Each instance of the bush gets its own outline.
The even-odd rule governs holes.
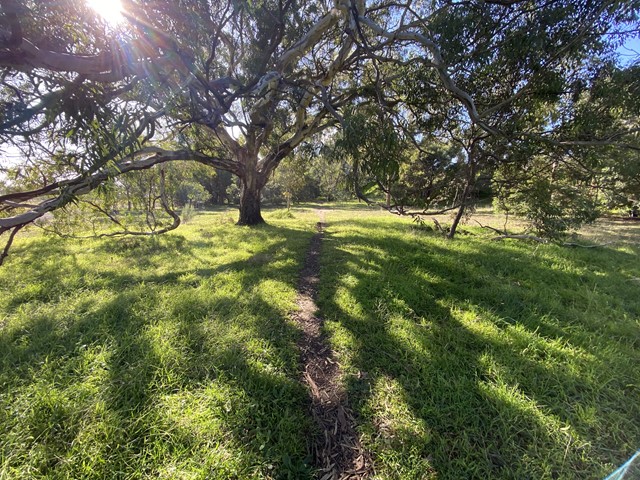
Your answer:
[[[533,229],[538,235],[549,238],[558,238],[564,236],[568,230],[575,229],[586,223],[590,223],[596,220],[599,214],[596,202],[584,188],[579,188],[569,184],[562,184],[554,183],[547,178],[531,178],[526,185],[522,185],[516,190],[503,192],[495,198],[494,203],[497,210],[506,211],[526,218],[530,223]]]
[[[181,220],[183,223],[187,223],[191,221],[195,216],[197,212],[196,211],[196,210],[191,203],[187,203],[183,208],[181,212]]]

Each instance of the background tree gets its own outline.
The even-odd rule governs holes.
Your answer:
[[[284,160],[275,172],[265,191],[265,201],[276,203],[286,201],[289,207],[291,201],[309,201],[320,199],[331,201],[338,199],[353,198],[347,180],[351,168],[340,149],[336,147],[336,140],[335,131],[324,132],[320,139],[314,138],[299,147],[295,154]]]
[[[422,15],[420,10],[401,16],[402,23],[386,30],[372,25],[373,39],[368,39],[368,50],[379,53],[373,57],[378,103],[416,151],[408,156],[395,188],[398,201],[390,208],[396,212],[415,215],[440,212],[457,197],[457,212],[448,235],[453,236],[458,223],[468,205],[475,180],[480,175],[487,178],[502,164],[520,176],[500,180],[500,188],[521,202],[529,199],[541,205],[547,200],[530,196],[534,192],[558,190],[556,206],[565,210],[554,213],[571,220],[572,226],[596,217],[595,202],[578,201],[590,195],[590,182],[598,177],[604,155],[626,148],[625,158],[629,158],[629,150],[638,148],[637,131],[633,122],[635,107],[625,96],[633,89],[631,75],[615,75],[615,49],[625,34],[624,22],[637,20],[637,3],[600,2],[596,4],[561,2],[543,5],[532,2],[486,2],[443,6],[431,15]],[[527,183],[536,179],[523,176],[523,172],[533,172],[543,156],[547,164],[563,163],[563,182],[549,182],[546,189],[530,189]],[[449,154],[449,162],[434,154],[439,144],[444,146],[454,143],[461,149],[462,155]],[[362,157],[371,165],[369,172],[374,173],[380,161],[373,152]],[[403,40],[406,48],[388,54],[390,40]],[[614,100],[601,92],[605,84],[624,93],[613,95]],[[537,212],[542,216],[531,220],[550,224],[541,209],[528,209],[529,216]],[[418,44],[428,51],[427,55],[415,56]],[[385,183],[386,171],[376,176],[380,187]],[[573,196],[561,190],[572,184]],[[389,162],[396,162],[397,153],[391,151]],[[402,71],[397,81],[389,71]],[[557,229],[564,222],[554,222]],[[572,198],[580,204],[568,202]]]
[[[321,144],[316,144],[308,151],[309,163],[309,171],[308,175],[313,178],[319,193],[319,197],[327,201],[345,200],[352,197],[348,182],[348,177],[350,170],[350,166],[344,157],[337,157],[336,154],[335,138],[324,137]]]
[[[236,202],[237,198],[236,186],[234,182],[233,176],[230,172],[220,169],[212,169],[202,165],[196,164],[194,167],[193,179],[201,185],[207,192],[209,196],[209,202],[214,205],[218,205],[231,204]]]

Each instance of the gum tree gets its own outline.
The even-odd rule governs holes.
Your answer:
[[[605,171],[630,172],[634,168],[621,168],[624,163],[637,162],[638,137],[637,118],[635,67],[617,65],[615,48],[637,30],[638,2],[488,2],[443,4],[430,15],[421,15],[417,9],[398,16],[400,25],[385,29],[371,25],[372,36],[368,44],[372,62],[369,85],[375,85],[375,108],[384,122],[378,121],[364,102],[358,106],[361,113],[353,118],[371,129],[359,127],[344,135],[344,144],[350,145],[355,169],[374,179],[382,190],[396,199],[385,206],[395,213],[421,216],[456,209],[456,214],[448,235],[452,236],[469,202],[469,194],[479,174],[489,178],[500,168],[500,188],[524,201],[546,202],[535,198],[527,180],[541,171],[559,173],[549,184],[548,195],[560,197],[563,190],[580,191],[575,202],[562,201],[558,214],[578,220],[594,218],[585,211],[588,202],[582,202],[581,216],[573,214],[576,201],[590,195],[590,182]],[[372,135],[372,131],[384,132],[391,123],[394,139],[389,147],[389,135]],[[391,151],[399,147],[404,153],[381,159],[380,150]],[[405,48],[388,51],[390,41],[401,42]],[[514,172],[507,179],[505,172]]]
[[[431,77],[426,88],[457,107],[471,126],[502,141],[527,143],[534,137],[564,147],[584,143],[626,143],[628,130],[578,140],[570,135],[547,135],[548,120],[521,122],[532,111],[541,88],[557,88],[554,95],[560,97],[582,77],[596,74],[583,60],[622,22],[636,20],[637,2],[608,1],[594,2],[475,1],[463,2],[397,2],[349,0],[303,2],[296,0],[178,0],[123,0],[125,22],[107,26],[77,0],[39,2],[32,0],[1,0],[0,35],[1,98],[0,133],[5,152],[22,152],[21,174],[30,179],[27,188],[0,195],[0,234],[6,234],[9,245],[18,230],[120,175],[176,161],[195,161],[207,167],[226,170],[238,176],[241,184],[239,225],[261,224],[260,193],[275,168],[305,140],[330,127],[344,128],[344,109],[369,105],[394,110],[407,122],[414,120],[397,106],[408,103],[404,92],[394,93],[393,87],[400,76],[426,73]]]
[[[59,193],[58,197],[20,219],[2,224],[4,230],[64,204],[67,198],[92,188],[109,176],[173,160],[193,160],[234,173],[242,180],[240,224],[250,225],[263,222],[260,211],[260,191],[279,162],[309,136],[333,124],[331,112],[348,99],[348,94],[335,88],[339,78],[355,61],[353,42],[346,33],[351,16],[349,3],[295,2],[205,2],[126,2],[126,26],[110,27],[116,41],[107,42],[98,25],[78,26],[90,13],[74,10],[74,4],[48,5],[55,14],[67,13],[78,22],[72,33],[83,32],[80,46],[56,32],[59,52],[37,33],[42,26],[29,23],[37,16],[43,16],[46,5],[4,1],[3,10],[9,29],[4,51],[6,115],[0,128],[6,141],[31,149],[73,152],[72,168],[79,177],[61,183],[48,178],[44,188],[2,199],[7,210],[13,208],[7,202],[37,198],[44,194]],[[50,146],[36,138],[46,132]],[[99,151],[86,161],[92,149]],[[60,27],[53,18],[51,28]]]

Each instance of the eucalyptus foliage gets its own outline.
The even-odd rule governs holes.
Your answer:
[[[314,137],[336,145],[353,162],[349,174],[358,190],[360,180],[379,185],[399,212],[409,203],[422,206],[454,204],[460,216],[469,205],[478,177],[490,175],[504,164],[525,167],[532,158],[568,162],[598,178],[606,170],[609,183],[634,188],[627,162],[637,162],[637,143],[638,83],[635,65],[618,65],[614,49],[636,32],[640,2],[619,0],[538,2],[533,0],[411,1],[405,3],[357,0],[228,0],[215,3],[207,0],[125,0],[121,24],[108,24],[80,1],[3,0],[0,4],[0,136],[5,151],[19,160],[2,164],[12,170],[7,193],[0,196],[0,233],[11,239],[23,227],[99,188],[124,174],[149,169],[168,162],[195,162],[210,171],[227,171],[239,178],[240,224],[261,224],[260,195],[282,161]],[[175,225],[166,184],[154,198]]]

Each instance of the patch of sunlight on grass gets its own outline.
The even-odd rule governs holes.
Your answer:
[[[551,476],[558,478],[574,478],[579,472],[575,465],[587,463],[580,457],[594,447],[579,434],[569,423],[546,411],[546,406],[538,404],[521,391],[518,385],[511,385],[498,376],[491,381],[479,381],[478,389],[495,408],[494,427],[500,429],[513,429],[511,440],[522,446],[519,453],[523,462],[536,463],[535,469],[539,479]],[[545,447],[551,442],[560,447],[564,445],[564,449],[549,450]],[[527,426],[521,430],[509,428],[516,424]],[[581,477],[587,472],[583,470]]]
[[[409,406],[403,393],[403,388],[398,381],[384,375],[379,377],[371,387],[371,394],[363,408],[363,412],[370,418],[375,428],[366,432],[367,441],[376,444],[383,445],[382,461],[386,463],[404,462],[408,459],[408,463],[403,463],[402,478],[410,478],[423,479],[436,478],[435,472],[430,463],[430,453],[426,447],[429,443],[431,435],[425,421],[414,414]],[[400,472],[385,472],[377,478],[396,478]]]
[[[358,339],[352,332],[342,326],[339,321],[325,321],[324,328],[327,333],[332,337],[332,345],[335,350],[340,353],[341,360],[340,363],[343,372],[353,374],[358,372],[354,369],[354,364],[353,359],[355,358],[360,346]]]
[[[158,478],[311,478],[305,441],[312,426],[306,411],[306,393],[298,381],[297,331],[287,315],[294,307],[297,279],[314,225],[308,215],[252,229],[234,227],[226,212],[200,214],[177,231],[159,238],[78,240],[31,237],[20,240],[0,276],[0,478]]]
[[[264,302],[269,304],[273,308],[277,309],[282,314],[292,311],[295,307],[295,303],[291,300],[295,297],[296,292],[294,286],[285,283],[281,281],[270,279],[260,280],[253,288],[254,294],[260,296]],[[288,291],[288,295],[282,295],[282,291]]]
[[[489,242],[482,230],[466,227],[478,235],[449,242],[436,234],[418,231],[401,218],[331,211],[322,261],[322,279],[319,297],[320,314],[328,320],[326,331],[342,364],[346,364],[345,383],[361,422],[365,444],[373,453],[379,478],[601,478],[632,454],[640,443],[640,372],[632,365],[640,363],[640,299],[633,278],[640,278],[636,246],[612,249],[583,250],[515,242]],[[403,444],[382,441],[386,434],[407,429],[414,433],[405,435]]]
[[[353,294],[349,284],[351,279],[347,278],[345,279],[341,279],[341,284],[344,280],[346,286],[336,289],[336,296],[338,305],[345,310],[350,312],[350,313],[354,319],[364,319],[364,313],[357,299]]]
[[[418,323],[412,318],[407,318],[400,314],[387,315],[387,330],[389,335],[394,342],[403,346],[407,352],[411,352],[414,357],[418,357],[422,360],[428,361],[429,353],[428,349],[421,340],[421,332],[425,327]]]
[[[226,435],[225,416],[236,406],[241,404],[241,392],[236,391],[224,382],[210,382],[206,388],[194,391],[181,391],[163,396],[159,401],[160,420],[162,424],[162,430],[168,435],[172,435],[184,439],[184,442],[192,447],[208,448],[213,445],[220,447],[223,443],[232,441],[232,437]]]

